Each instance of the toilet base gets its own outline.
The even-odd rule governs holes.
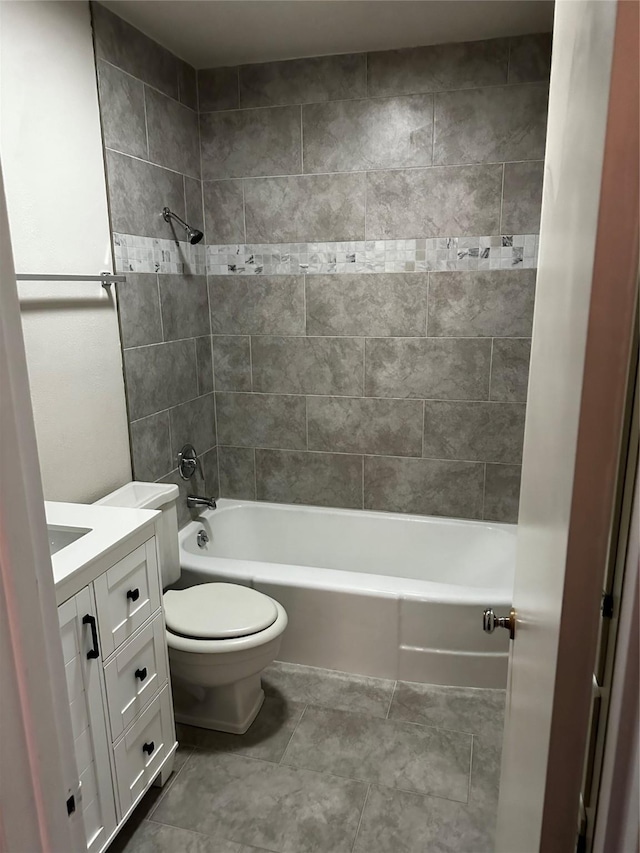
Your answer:
[[[265,696],[261,686],[260,675],[253,675],[230,684],[202,688],[195,688],[175,680],[173,686],[175,718],[176,722],[203,728],[240,735],[246,733],[261,709]]]

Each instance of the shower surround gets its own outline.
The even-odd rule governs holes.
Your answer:
[[[175,452],[190,438],[203,455],[205,488],[226,497],[515,521],[517,514],[545,139],[550,36],[541,35],[198,71],[196,102],[195,71],[102,7],[93,9],[116,263],[128,279],[119,296],[135,477],[176,480]],[[178,243],[159,213],[166,204],[205,233],[205,247]]]

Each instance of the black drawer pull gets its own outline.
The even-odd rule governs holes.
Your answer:
[[[144,668],[140,668],[135,671],[135,677],[139,679],[140,681],[144,681],[146,679],[147,675],[147,667],[142,667]]]
[[[82,622],[85,625],[90,625],[92,637],[92,648],[87,653],[87,659],[95,659],[99,657],[99,649],[96,624],[96,620],[94,616],[88,614],[83,617]]]
[[[146,743],[142,746],[142,751],[148,753],[149,757],[152,754],[155,748],[155,745],[153,741]]]
[[[130,590],[127,593],[127,599],[131,599],[129,600],[136,602],[140,595],[139,588],[134,588],[136,589]]]

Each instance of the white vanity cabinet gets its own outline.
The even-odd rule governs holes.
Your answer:
[[[79,780],[80,784],[76,806],[82,813],[89,853],[101,853],[152,783],[164,784],[171,772],[176,744],[159,570],[155,536],[151,537],[104,570],[58,608]]]

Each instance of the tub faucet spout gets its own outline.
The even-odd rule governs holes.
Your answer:
[[[217,504],[215,499],[193,495],[187,495],[187,507],[190,508],[206,507],[210,509],[216,509]]]

